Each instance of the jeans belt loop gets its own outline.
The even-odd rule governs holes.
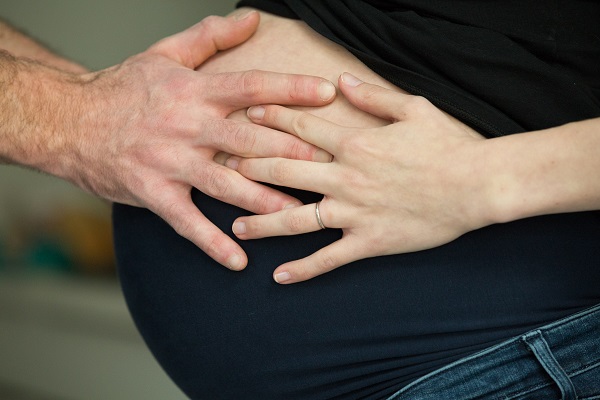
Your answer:
[[[566,373],[555,358],[540,330],[536,330],[522,336],[522,339],[533,353],[538,361],[560,389],[562,395],[562,399],[567,400],[576,400],[577,398],[575,387]]]

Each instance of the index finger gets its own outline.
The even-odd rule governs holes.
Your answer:
[[[271,128],[292,134],[307,142],[319,147],[334,156],[338,153],[338,149],[343,135],[348,133],[351,129],[342,127],[329,121],[315,116],[309,113],[290,109],[285,107],[271,105],[269,106],[261,106],[249,108],[247,114],[251,121]]]
[[[368,257],[368,253],[364,249],[364,242],[355,237],[345,236],[343,238],[302,259],[289,262],[278,267],[273,273],[273,277],[276,282],[280,284],[287,284],[296,283],[308,280],[333,270],[339,267],[357,260]]]
[[[329,81],[323,78],[312,76],[293,74],[287,74],[256,70],[214,74],[204,85],[205,95],[208,99],[227,107],[232,111],[260,104],[274,104],[308,106],[321,106],[329,103],[335,98],[336,92],[335,86]]]
[[[183,189],[179,190],[166,190],[160,199],[155,200],[156,205],[148,204],[147,207],[167,223],[181,236],[189,240],[220,264],[232,270],[243,270],[247,264],[247,256],[238,244],[225,234],[207,218],[202,213],[194,204],[189,197],[187,190]]]

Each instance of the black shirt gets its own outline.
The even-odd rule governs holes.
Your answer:
[[[534,1],[428,0],[365,1],[349,0],[246,0],[239,3],[290,18],[300,18],[320,34],[345,47],[379,75],[411,93],[425,96],[436,105],[488,136],[493,136],[552,127],[579,120],[600,116],[600,2],[575,0]]]

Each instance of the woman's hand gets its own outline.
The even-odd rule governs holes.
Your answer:
[[[275,158],[244,159],[237,157],[230,157],[225,164],[249,179],[321,193],[325,195],[319,206],[321,220],[327,228],[343,229],[343,238],[305,258],[280,265],[273,274],[278,283],[293,283],[306,280],[358,259],[423,250],[445,244],[467,232],[491,223],[483,212],[480,171],[482,160],[477,152],[484,142],[483,138],[469,128],[454,121],[422,97],[406,95],[362,82],[348,73],[340,77],[340,88],[351,103],[363,110],[394,122],[389,126],[367,129],[342,127],[311,115],[279,106],[252,107],[247,113],[253,122],[290,133],[331,153],[334,161],[325,163]],[[233,231],[241,239],[253,239],[271,236],[294,235],[320,230],[314,203],[270,214],[237,218],[233,225]]]

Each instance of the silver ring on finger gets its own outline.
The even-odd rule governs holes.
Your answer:
[[[323,222],[321,218],[320,212],[319,208],[321,201],[320,201],[316,203],[315,211],[317,222],[321,229],[326,229],[326,227]]]

